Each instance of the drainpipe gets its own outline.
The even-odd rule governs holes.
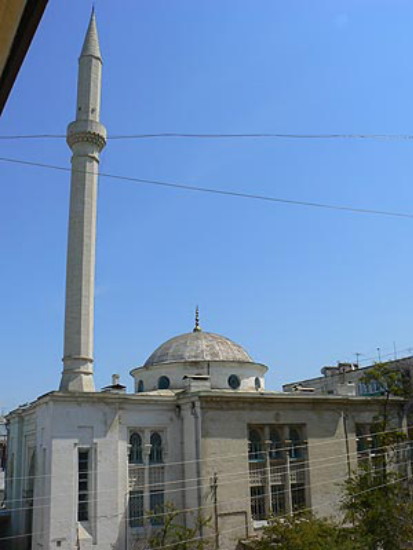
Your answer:
[[[200,410],[199,401],[192,401],[191,406],[192,406],[191,413],[194,418],[195,444],[196,473],[197,480],[198,480],[197,486],[198,506],[199,511],[202,505],[202,493],[201,480],[200,447],[201,434],[200,423]],[[199,526],[199,534],[202,540],[203,536],[203,527],[201,523]]]
[[[349,445],[348,432],[347,419],[347,415],[342,410],[342,416],[344,435],[345,437],[346,453],[347,466],[348,474],[349,479],[351,476],[351,471],[350,454]]]

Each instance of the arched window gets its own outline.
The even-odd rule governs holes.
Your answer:
[[[255,384],[255,389],[258,391],[261,387],[261,381],[259,377],[255,377],[254,386]]]
[[[163,462],[163,454],[162,439],[159,433],[155,432],[151,434],[150,439],[151,448],[149,458],[149,464],[158,464]]]
[[[168,377],[166,376],[161,376],[158,381],[158,389],[164,390],[162,389],[168,389],[170,386],[170,381]]]
[[[133,464],[138,464],[142,463],[142,438],[140,434],[135,432],[136,433],[131,434],[130,439],[130,449],[129,462]]]
[[[291,444],[290,455],[291,459],[299,459],[303,457],[303,442],[298,429],[294,428],[290,428],[289,433]]]
[[[261,434],[255,429],[251,429],[249,432],[249,461],[258,462],[263,461],[265,458],[263,450],[263,444]]]
[[[269,453],[270,459],[275,460],[281,459],[282,457],[282,441],[278,430],[273,428],[270,432],[270,448]]]
[[[144,392],[144,384],[143,380],[139,380],[138,383],[137,388],[137,392],[139,393]]]

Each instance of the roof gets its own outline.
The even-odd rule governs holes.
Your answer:
[[[26,0],[23,2],[2,2],[0,8],[0,115],[3,109],[10,92],[37,28],[47,4],[47,0]]]
[[[212,333],[199,331],[196,331],[180,335],[170,339],[157,348],[150,356],[143,366],[148,367],[165,363],[169,363],[201,361],[253,362],[248,353],[239,345],[224,336]]]

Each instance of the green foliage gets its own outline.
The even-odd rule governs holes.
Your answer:
[[[409,373],[409,371],[393,367],[388,363],[378,363],[371,368],[367,370],[363,377],[359,380],[364,383],[377,382],[382,389],[384,395],[392,395],[396,397],[400,397],[407,398],[411,396],[412,390]]]
[[[155,524],[160,525],[153,532],[147,541],[149,548],[158,549],[166,547],[170,550],[208,550],[211,546],[211,539],[204,539],[199,536],[202,529],[210,524],[210,518],[205,518],[200,515],[193,516],[193,527],[187,527],[182,524],[182,512],[178,510],[172,503],[166,503],[163,508],[162,515],[156,513],[152,515]],[[162,522],[158,520],[162,517]]]
[[[387,472],[383,477],[383,472],[369,464],[360,468],[358,472],[346,481],[344,498],[342,506],[347,520],[353,523],[359,539],[364,541],[368,550],[393,550],[405,548],[413,548],[413,525],[411,520],[413,516],[413,505],[409,485],[404,477],[393,471]]]
[[[365,374],[361,381],[367,383],[374,381],[380,385],[386,398],[383,402],[371,430],[374,443],[370,460],[363,462],[352,476],[345,482],[342,508],[345,513],[345,519],[353,524],[359,540],[363,541],[368,550],[395,550],[413,548],[413,525],[411,521],[413,514],[412,492],[406,473],[400,474],[397,462],[398,454],[396,450],[407,437],[405,433],[393,428],[400,423],[400,413],[404,408],[404,403],[412,397],[411,380],[406,371],[393,369],[387,364],[377,364]],[[390,400],[391,396],[405,398],[399,409],[391,405]]]
[[[395,407],[390,408],[390,397],[399,397],[407,400],[412,397],[412,386],[409,371],[393,368],[387,363],[381,364],[379,363],[367,371],[360,381],[367,384],[374,381],[382,388],[382,392],[386,399],[384,400],[373,425],[372,433],[376,433],[375,440],[375,447],[380,449],[393,447],[406,439],[405,434],[400,430],[389,429],[393,419],[391,413],[392,411],[396,413],[396,422],[397,420],[397,413]],[[399,406],[403,409],[404,403]]]
[[[282,518],[274,518],[264,530],[262,538],[253,544],[254,550],[364,550],[368,548],[358,543],[351,529],[344,528],[331,520],[318,518],[308,513]]]

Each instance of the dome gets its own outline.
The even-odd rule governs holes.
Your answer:
[[[254,362],[246,351],[239,345],[223,336],[198,330],[193,332],[180,335],[170,339],[157,348],[147,360],[143,366],[148,367],[164,363],[168,363],[200,361],[211,361]]]

